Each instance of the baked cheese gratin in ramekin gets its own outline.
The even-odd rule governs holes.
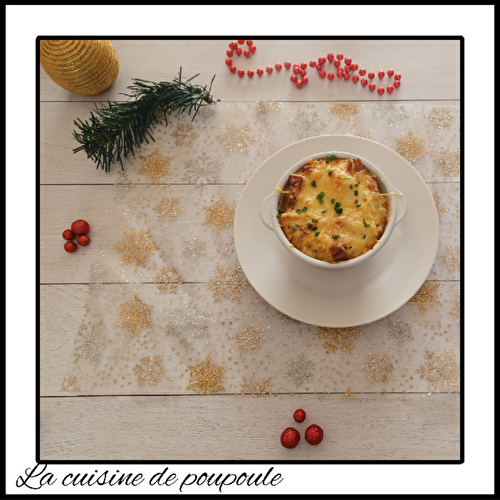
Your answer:
[[[263,201],[261,212],[264,223],[274,230],[281,242],[293,253],[303,260],[320,267],[333,268],[348,267],[363,261],[378,251],[391,234],[396,224],[402,220],[406,213],[406,201],[403,194],[392,185],[380,170],[367,160],[359,156],[343,152],[327,152],[317,154],[302,160],[286,172],[272,193]]]

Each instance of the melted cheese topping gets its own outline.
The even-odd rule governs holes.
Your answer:
[[[376,177],[372,174],[360,163],[355,164],[351,159],[335,158],[327,162],[325,158],[310,160],[292,175],[302,177],[302,181],[294,177],[295,184],[299,181],[300,186],[296,187],[286,185],[280,205],[282,213],[278,215],[280,225],[291,244],[310,257],[332,263],[357,257],[372,249],[382,235],[388,219],[388,204],[384,196],[379,193]]]

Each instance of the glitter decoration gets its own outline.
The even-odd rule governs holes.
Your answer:
[[[180,274],[176,266],[163,266],[160,271],[155,278],[155,282],[158,286],[157,287],[160,292],[165,293],[169,292],[176,294],[178,289],[178,284],[184,282],[183,278]]]
[[[393,127],[396,122],[410,117],[403,106],[397,107],[393,105],[372,105],[371,108],[373,116],[380,119],[384,119],[384,124],[389,128]]]
[[[137,381],[139,385],[146,385],[146,383],[151,386],[156,386],[160,378],[165,371],[165,369],[161,361],[161,356],[153,356],[143,355],[140,363],[136,365],[133,369],[134,372],[137,376]]]
[[[281,103],[272,101],[257,101],[256,104],[256,110],[257,114],[264,113],[270,110],[277,112],[280,111],[282,107]]]
[[[136,294],[133,300],[128,301],[124,304],[118,304],[120,311],[120,317],[116,325],[124,328],[133,336],[144,329],[153,327],[151,320],[151,310],[155,307],[148,305],[139,299],[138,295]]]
[[[250,145],[258,141],[258,139],[250,133],[248,125],[243,125],[239,126],[229,122],[225,122],[224,131],[216,137],[222,142],[222,143],[226,152],[239,152],[244,154],[248,154]]]
[[[461,297],[460,293],[457,293],[457,298],[455,306],[449,311],[449,314],[454,318],[457,323],[460,323],[461,319],[461,301],[460,297]]]
[[[186,304],[184,308],[177,308],[167,312],[168,323],[164,334],[174,336],[178,338],[185,348],[188,348],[193,341],[200,338],[206,337],[208,333],[210,321],[208,312],[200,308],[191,300]]]
[[[382,353],[378,355],[370,352],[367,357],[368,361],[364,365],[364,371],[368,373],[369,382],[372,383],[379,382],[387,384],[389,382],[390,374],[394,371],[395,367],[393,365],[389,360],[387,353]]]
[[[436,129],[449,128],[454,120],[454,115],[449,108],[443,107],[433,107],[430,114],[426,116],[433,124]]]
[[[68,375],[64,377],[62,384],[61,391],[70,392],[78,392],[79,388],[77,384],[77,377],[73,375]]]
[[[79,328],[75,339],[73,353],[75,360],[75,362],[82,359],[86,359],[92,363],[97,364],[100,358],[101,352],[110,342],[103,332],[103,320],[96,324],[88,322],[89,323],[82,323]]]
[[[296,132],[299,139],[303,139],[307,137],[317,136],[325,130],[326,123],[322,122],[318,111],[316,109],[306,112],[298,109],[296,116],[291,122],[292,126]]]
[[[195,130],[194,126],[191,124],[183,125],[185,124],[179,124],[171,135],[174,139],[176,145],[181,146],[188,146],[192,144],[194,140],[198,137],[198,133]]]
[[[342,398],[347,397],[353,398],[357,398],[357,396],[352,392],[350,387],[348,387],[346,392],[342,395]]]
[[[263,329],[256,324],[253,325],[243,324],[240,327],[239,332],[233,337],[229,337],[230,339],[234,339],[237,343],[240,354],[250,351],[251,352],[257,353],[262,342],[264,338],[263,335]]]
[[[448,148],[441,147],[441,151],[438,157],[435,162],[441,168],[445,178],[449,180],[450,179],[454,179],[460,177],[461,159],[461,155],[460,148]]]
[[[153,254],[155,250],[159,249],[151,238],[149,229],[145,230],[141,228],[137,233],[135,228],[127,228],[122,233],[123,238],[114,245],[116,249],[122,256],[121,264],[125,263],[130,266],[134,261],[137,266],[145,266],[147,261],[149,260],[147,254]]]
[[[89,288],[92,293],[100,289],[102,286],[105,273],[97,262],[90,265],[90,271]]]
[[[438,393],[442,390],[448,390],[449,393],[459,393],[460,377],[460,369],[455,355],[453,351],[445,351],[443,355],[426,349],[425,362],[416,372],[420,374],[425,379],[428,384],[428,389],[429,393]]]
[[[446,245],[445,250],[441,257],[444,263],[450,272],[460,271],[460,255],[461,257],[460,245],[456,245],[454,248],[452,245]]]
[[[426,138],[415,135],[411,132],[408,132],[407,136],[400,139],[396,139],[397,147],[397,153],[407,160],[410,164],[414,165],[415,162],[426,154],[428,153],[425,146],[426,142]]]
[[[438,299],[438,291],[440,284],[436,283],[425,282],[419,290],[407,303],[416,308],[422,315],[429,309],[437,305],[441,305],[441,303]]]
[[[435,203],[437,212],[438,213],[439,225],[441,228],[442,224],[442,220],[445,215],[450,211],[449,207],[442,203],[441,200],[439,192],[435,191],[433,192],[432,193],[433,199]]]
[[[326,350],[326,354],[335,353],[339,348],[343,354],[345,353],[352,354],[352,350],[355,346],[350,340],[357,340],[362,333],[357,327],[339,328],[317,327],[319,328],[313,333],[318,336],[319,339],[326,340],[322,347]]]
[[[247,289],[248,282],[240,266],[226,267],[220,264],[216,264],[214,275],[206,282],[213,295],[214,302],[222,301],[224,299],[234,302],[240,302],[243,289]]]
[[[284,374],[285,378],[291,379],[297,387],[308,381],[312,379],[313,375],[313,370],[315,366],[314,362],[309,360],[304,354],[300,354],[300,355],[294,358],[287,359],[286,364],[286,370]]]
[[[210,355],[207,355],[206,359],[197,365],[187,366],[190,371],[190,382],[186,389],[188,390],[192,390],[199,394],[208,395],[214,394],[220,391],[225,391],[223,384],[223,376],[227,367],[225,367],[218,365],[212,361]]]
[[[233,225],[236,206],[229,204],[221,196],[219,200],[210,206],[203,206],[206,213],[203,225],[208,225],[214,228],[219,233],[224,228]]]
[[[114,193],[115,191],[114,197],[117,201],[122,202],[130,188],[133,186],[129,179],[126,171],[118,171],[118,180],[114,184]]]
[[[283,324],[286,324],[291,322],[297,324],[301,323],[298,320],[294,319],[283,313],[280,313],[280,319]]]
[[[205,253],[206,249],[206,242],[196,237],[192,238],[193,239],[184,240],[183,245],[184,243],[183,255],[188,256],[194,259],[201,257]]]
[[[392,321],[391,319],[388,324],[389,334],[388,332],[388,337],[393,339],[401,343],[414,339],[411,331],[413,326],[401,320]]]
[[[265,379],[261,379],[261,381],[257,381],[252,378],[250,379],[243,377],[242,389],[239,395],[264,396],[278,396],[278,391],[273,389],[273,385],[271,383],[271,378]]]
[[[207,184],[215,184],[220,182],[220,170],[222,166],[222,162],[213,159],[203,152],[201,156],[190,160],[186,162],[185,171],[184,175],[182,179],[184,181],[194,185],[199,188],[203,187]]]
[[[152,182],[156,182],[162,177],[171,173],[169,167],[173,158],[167,157],[162,154],[157,147],[157,149],[154,152],[147,156],[140,156],[141,161],[139,171],[140,174],[144,174],[148,176]]]
[[[183,207],[181,206],[178,198],[162,197],[158,204],[154,208],[155,211],[159,220],[163,220],[167,219],[169,220],[173,220],[183,211]]]
[[[359,109],[357,105],[344,104],[340,103],[331,103],[329,108],[329,112],[335,115],[339,116],[344,120],[349,120],[355,115],[359,115]]]

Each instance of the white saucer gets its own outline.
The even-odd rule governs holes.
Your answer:
[[[273,307],[292,318],[312,325],[328,327],[348,327],[370,323],[391,314],[407,302],[419,289],[427,278],[435,259],[439,241],[439,221],[434,201],[428,187],[413,166],[390,148],[370,140],[350,135],[325,135],[306,139],[286,147],[266,160],[250,179],[244,189],[237,206],[234,222],[234,239],[236,252],[242,269],[251,285]],[[381,169],[407,198],[408,210],[406,217],[395,229],[389,241],[378,253],[363,263],[348,269],[326,270],[309,265],[293,257],[282,245],[274,232],[265,226],[260,217],[261,202],[274,188],[285,171],[300,158],[326,150],[343,150],[368,158]]]

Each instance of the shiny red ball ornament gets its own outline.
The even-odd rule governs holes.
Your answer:
[[[401,87],[400,86],[400,81],[398,80],[397,79],[394,83],[394,87],[397,88]]]
[[[352,80],[355,84],[356,83],[359,81],[359,76],[357,75],[353,75]]]
[[[247,74],[251,79],[254,75],[254,71],[252,70],[248,70]]]
[[[253,41],[251,40],[247,40],[246,43],[250,48],[253,44]]]
[[[394,74],[394,70],[390,69],[387,71],[387,75],[390,77],[392,77]]]
[[[326,63],[326,58],[322,56],[318,58],[318,63],[323,65],[324,64]]]
[[[290,79],[294,84],[297,80],[297,77],[295,74],[291,76]]]
[[[338,55],[336,56],[338,60],[342,60],[343,59],[343,55],[342,53],[338,53],[340,54],[336,54]]]
[[[250,47],[250,51],[253,53],[255,53],[256,49],[256,46],[255,45],[251,45]]]
[[[313,424],[306,429],[305,434],[305,438],[307,442],[311,445],[319,445],[323,439],[324,435],[323,429],[319,426],[315,424]]]
[[[231,66],[232,64],[232,60],[230,59],[226,59],[226,65]]]
[[[74,239],[75,237],[75,233],[74,235],[73,231],[72,231],[68,229],[68,230],[63,231],[62,235],[65,240],[69,241]]]
[[[349,72],[345,72],[343,75],[344,80],[346,80],[346,81],[350,79],[350,75]]]
[[[366,75],[366,70],[363,68],[362,67],[359,71],[359,74],[362,76]]]
[[[258,70],[257,68],[257,74],[260,76],[262,76],[264,72],[260,67]]]
[[[386,90],[382,87],[379,87],[377,91],[381,96],[385,91]]]
[[[249,50],[247,49],[248,50],[244,50],[243,55],[244,53],[244,56],[248,58],[249,56],[250,58],[250,54],[251,54]]]
[[[335,59],[334,64],[334,66],[338,68],[338,66],[339,68],[341,63],[340,60],[336,59]]]
[[[296,422],[300,423],[304,421],[306,417],[306,412],[302,409],[297,409],[294,413],[293,417]]]
[[[354,63],[355,64],[351,64],[351,69],[352,71],[356,71],[358,68],[358,64]]]
[[[307,63],[303,62],[300,64],[300,68],[304,70],[307,68]]]
[[[369,74],[368,72],[368,77],[369,79],[373,79],[375,76],[376,75],[372,72],[370,72]]]
[[[236,49],[238,46],[237,42],[232,42],[229,44],[229,48],[232,49]]]
[[[77,249],[77,244],[71,241],[69,241],[64,244],[64,249],[69,253],[74,253]]]
[[[303,82],[301,81],[297,81],[296,84],[297,88],[300,88],[298,89],[302,88],[303,84]]]
[[[308,79],[305,75],[302,79],[302,84],[305,85],[308,83]]]
[[[266,69],[266,71],[269,75],[270,74],[273,72],[273,68],[270,66],[269,65]]]
[[[238,71],[238,75],[241,77],[242,77],[246,74],[245,73],[243,69],[239,69]]]
[[[301,69],[300,71],[300,75],[303,77],[305,77],[306,73],[306,70],[305,69]]]
[[[282,67],[283,66],[279,63],[276,63],[275,68],[277,71],[281,71]]]
[[[345,60],[345,64],[347,65],[351,65],[352,61],[352,59],[350,58],[346,58]]]
[[[310,66],[310,67],[314,68],[316,65],[316,61],[312,60],[311,60],[309,64]]]
[[[372,82],[369,86],[369,89],[372,91],[374,91],[376,87],[377,86],[373,83]]]
[[[228,57],[233,57],[234,54],[232,50],[228,50],[226,53]]]
[[[387,88],[387,92],[390,93],[392,93],[394,89],[395,88],[391,85],[390,84]]]
[[[317,65],[316,63],[315,69],[316,67],[317,71],[321,71],[322,69],[322,65],[323,64],[319,63]]]
[[[75,235],[80,235],[87,234],[90,228],[89,224],[84,220],[79,219],[73,222],[71,226],[71,229]]]
[[[363,79],[362,78],[361,83],[362,86],[366,86],[368,84],[368,80],[367,79]]]
[[[379,78],[383,78],[385,76],[385,72],[384,71],[380,71],[379,70],[378,75]]]
[[[241,48],[237,48],[236,50],[236,54],[239,56],[241,56],[242,52],[243,52]]]
[[[328,79],[332,81],[334,78],[334,74],[332,73],[330,73],[327,75]]]
[[[238,44],[242,45],[246,42],[244,40],[238,40]]]
[[[328,53],[330,54],[327,54],[327,58],[329,62],[333,62],[334,58],[334,55],[332,53]]]
[[[399,80],[401,79],[401,75],[399,74],[395,74],[394,77],[395,80]]]
[[[350,72],[351,70],[351,66],[349,65],[345,65],[344,69],[346,72]]]
[[[237,69],[234,65],[231,65],[230,68],[229,68],[232,73],[235,73]]]
[[[298,65],[294,65],[293,69],[293,73],[295,74],[299,74],[300,70],[300,67]]]
[[[293,449],[299,444],[300,440],[300,435],[299,431],[291,427],[287,427],[282,433],[280,438],[282,446],[288,449]],[[301,82],[296,82],[299,83]]]
[[[288,61],[287,60],[284,64],[284,66],[287,70],[290,69],[291,65],[292,64]]]
[[[320,78],[323,78],[321,79],[325,78],[326,74],[326,72],[322,70],[319,73]]]
[[[91,241],[89,237],[86,235],[82,235],[77,238],[77,243],[82,246],[87,246],[90,242]]]

